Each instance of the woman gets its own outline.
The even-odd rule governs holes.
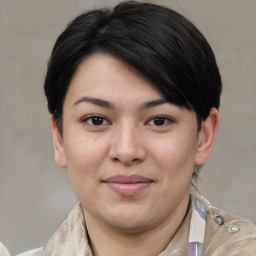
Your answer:
[[[208,201],[193,189],[199,170],[211,152],[218,125],[218,111],[222,86],[221,79],[214,55],[209,45],[201,33],[185,18],[172,10],[153,4],[130,2],[123,2],[112,10],[104,9],[84,13],[71,22],[56,41],[49,64],[44,86],[50,112],[56,163],[61,167],[68,169],[72,185],[80,201],[44,248],[21,255],[91,255],[96,256],[145,255],[149,256],[162,255],[256,255],[256,227],[250,222],[242,218],[233,216],[209,205]]]

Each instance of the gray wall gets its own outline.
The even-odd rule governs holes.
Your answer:
[[[114,1],[101,1],[77,0],[73,1],[49,0],[0,0],[0,153],[0,164],[1,168],[0,185],[0,239],[10,250],[14,254],[21,251],[44,245],[48,238],[65,217],[76,201],[68,180],[67,171],[59,168],[54,164],[49,120],[42,88],[47,62],[51,49],[56,38],[70,20],[83,10],[116,2]],[[195,0],[191,1],[179,0],[157,1],[171,7],[183,14],[196,24],[206,37],[214,49],[223,79],[224,89],[222,97],[221,116],[221,123],[215,147],[212,155],[205,165],[201,173],[200,190],[214,204],[238,215],[243,215],[256,223],[256,155],[255,151],[256,147],[256,69],[256,0]]]

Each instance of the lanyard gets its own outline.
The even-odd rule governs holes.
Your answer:
[[[206,220],[207,214],[209,207],[209,203],[205,198],[196,193],[192,196],[192,214],[190,226],[189,237],[188,252],[188,256],[201,256],[202,254],[202,249],[205,233]]]

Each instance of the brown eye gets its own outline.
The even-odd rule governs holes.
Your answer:
[[[91,119],[91,123],[94,125],[99,126],[97,125],[102,125],[104,121],[104,119],[100,117],[92,117]]]
[[[163,116],[156,116],[149,120],[147,124],[151,126],[163,126],[173,123],[173,120],[167,117]]]
[[[155,117],[157,118],[153,118],[153,120],[152,120],[154,124],[154,125],[159,126],[161,126],[165,124],[166,120],[166,118],[160,117]]]
[[[104,118],[100,116],[90,116],[86,118],[82,121],[92,126],[97,126],[106,125],[110,123]]]

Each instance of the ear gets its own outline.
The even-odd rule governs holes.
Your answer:
[[[56,121],[53,115],[51,115],[51,127],[53,139],[53,143],[55,155],[54,156],[55,161],[59,167],[64,168],[66,168],[67,167],[65,153],[64,149],[63,140],[56,123]]]
[[[217,109],[215,108],[211,108],[210,113],[206,120],[202,122],[201,127],[201,129],[199,133],[197,149],[195,164],[200,166],[203,165],[209,156],[212,150],[217,130],[218,130],[219,120],[219,114]]]

